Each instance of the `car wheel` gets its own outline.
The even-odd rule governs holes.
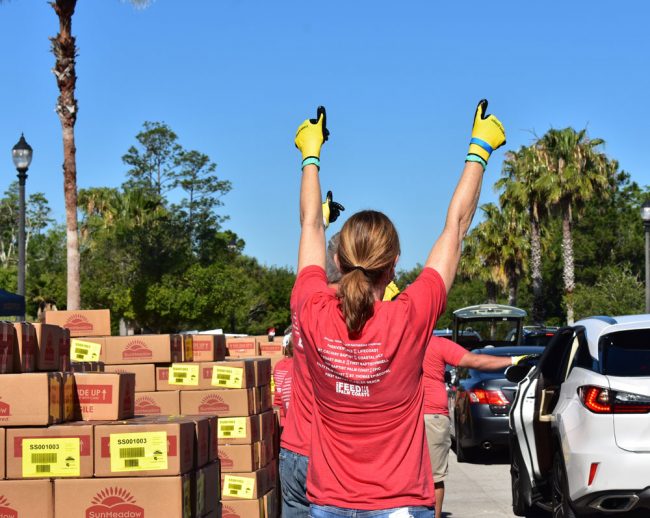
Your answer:
[[[462,446],[462,438],[458,421],[456,421],[455,427],[456,433],[455,448],[457,460],[460,463],[470,462],[472,454],[470,449]]]
[[[526,493],[530,494],[530,484],[521,452],[513,440],[511,447],[511,469],[510,467],[511,479],[512,501],[513,513],[517,516],[528,516],[532,508],[527,504]]]
[[[554,457],[551,479],[552,501],[552,514],[553,518],[576,518],[576,514],[571,507],[569,500],[569,495],[567,478],[564,463],[560,452],[556,451]]]

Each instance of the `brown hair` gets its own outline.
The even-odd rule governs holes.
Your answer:
[[[338,249],[338,259],[342,277],[340,281],[337,295],[340,300],[341,308],[348,330],[352,334],[360,333],[368,319],[372,317],[373,313],[375,287],[387,277],[387,273],[391,271],[400,252],[399,238],[396,230],[390,219],[381,212],[366,210],[357,213],[350,217],[342,227]]]

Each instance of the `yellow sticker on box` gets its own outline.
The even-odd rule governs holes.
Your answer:
[[[169,385],[180,385],[199,386],[199,365],[197,364],[192,365],[186,364],[172,364],[169,370]]]
[[[22,443],[22,476],[25,478],[80,477],[80,438],[23,438]]]
[[[243,368],[237,367],[213,366],[211,385],[226,388],[243,388]]]
[[[218,439],[233,438],[247,438],[247,417],[236,417],[234,418],[218,418]]]
[[[227,496],[246,499],[252,499],[254,494],[255,484],[256,478],[242,477],[230,475],[226,475],[224,479],[223,490],[223,494]]]
[[[133,472],[149,470],[166,470],[168,466],[167,432],[161,431],[159,432],[146,432],[132,433],[110,434],[110,463],[112,472]]]
[[[89,341],[75,339],[71,339],[71,360],[77,362],[96,362],[100,360],[101,344]]]

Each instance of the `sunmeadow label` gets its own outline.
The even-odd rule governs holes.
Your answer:
[[[10,507],[10,503],[7,498],[0,494],[0,518],[18,518],[18,512]]]
[[[93,324],[88,321],[87,318],[80,314],[76,313],[69,317],[63,326],[64,327],[74,331],[93,331],[94,327]]]
[[[126,489],[118,487],[107,487],[95,495],[91,502],[92,505],[86,509],[85,518],[145,518],[145,510],[136,504],[136,500]]]
[[[152,358],[153,354],[147,345],[141,340],[135,339],[137,340],[130,341],[125,348],[122,353],[122,359],[133,359],[138,358],[142,359],[147,358]]]

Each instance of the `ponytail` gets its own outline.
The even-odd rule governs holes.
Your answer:
[[[399,239],[393,224],[383,213],[375,211],[361,211],[350,217],[344,225],[340,233],[338,255],[340,270],[343,275],[340,281],[337,295],[340,300],[340,306],[350,334],[359,334],[374,312],[375,292],[379,284],[393,267],[396,259],[400,252]]]

